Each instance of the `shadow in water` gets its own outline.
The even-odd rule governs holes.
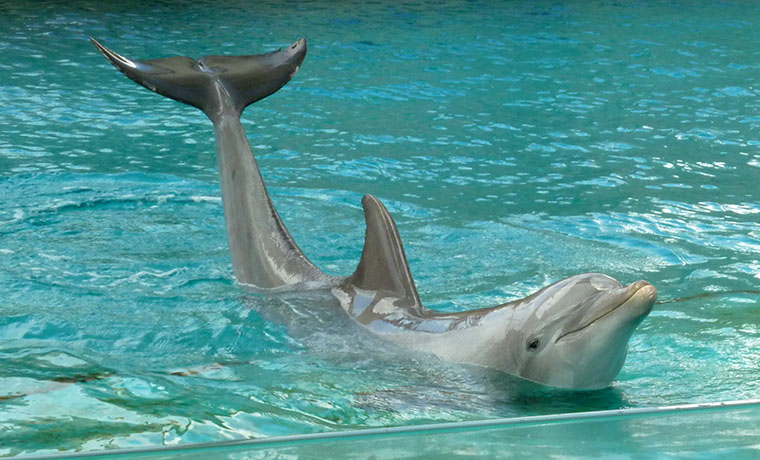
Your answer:
[[[630,407],[630,403],[625,399],[623,392],[613,386],[599,390],[572,390],[555,388],[542,385],[490,369],[482,368],[473,371],[483,379],[485,385],[495,395],[499,395],[498,402],[509,406],[515,411],[531,415],[605,410],[609,410]]]

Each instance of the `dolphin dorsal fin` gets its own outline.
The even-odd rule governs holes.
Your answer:
[[[366,232],[365,243],[361,259],[355,273],[349,278],[351,285],[364,290],[378,291],[382,295],[395,297],[402,302],[395,303],[410,310],[421,310],[422,306],[411,274],[398,230],[393,218],[380,200],[369,194],[364,196],[362,203],[365,212],[366,226]]]

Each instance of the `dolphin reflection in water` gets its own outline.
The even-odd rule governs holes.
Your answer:
[[[366,240],[357,271],[346,277],[333,277],[321,271],[305,256],[288,231],[272,203],[239,118],[245,107],[276,92],[294,76],[305,58],[307,44],[303,38],[287,48],[266,54],[242,56],[207,56],[197,59],[178,57],[138,61],[125,58],[93,40],[96,47],[117,69],[139,84],[159,94],[201,109],[213,123],[225,219],[235,276],[239,282],[258,291],[312,289],[330,289],[348,315],[382,339],[412,349],[432,353],[446,360],[489,367],[549,386],[576,389],[599,389],[609,386],[622,368],[631,334],[651,310],[657,296],[656,288],[642,280],[626,286],[606,275],[593,273],[577,275],[554,283],[525,298],[493,307],[454,313],[440,313],[423,307],[411,274],[396,224],[385,206],[375,197],[367,194],[362,201],[366,219]]]

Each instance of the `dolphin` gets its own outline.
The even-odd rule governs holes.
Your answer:
[[[356,272],[343,278],[325,274],[309,260],[293,239],[272,203],[239,118],[247,106],[276,92],[297,73],[307,53],[306,39],[300,39],[287,48],[264,54],[241,56],[172,57],[149,60],[131,60],[120,55],[91,39],[100,52],[123,74],[152,91],[202,110],[213,123],[225,219],[235,278],[243,285],[258,292],[289,290],[329,289],[346,313],[379,337],[404,347],[434,354],[447,360],[493,368],[543,385],[574,389],[599,389],[609,386],[623,366],[631,334],[651,310],[658,294],[654,286],[642,280],[625,286],[609,276],[593,273],[577,275],[552,284],[525,298],[497,306],[454,313],[439,313],[422,306],[395,221],[380,200],[368,194],[362,200],[366,223],[365,245]]]

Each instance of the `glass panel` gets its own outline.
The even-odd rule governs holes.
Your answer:
[[[229,443],[213,443],[182,448],[171,447],[165,449],[89,453],[93,456],[124,459],[148,456],[155,459],[264,459],[297,458],[301,459],[352,458],[380,459],[458,457],[477,458],[586,457],[623,457],[690,458],[717,455],[734,459],[760,457],[760,400],[734,403],[655,409],[641,409],[519,418],[487,421],[379,429],[323,434],[284,437]],[[68,458],[64,455],[35,458]]]

